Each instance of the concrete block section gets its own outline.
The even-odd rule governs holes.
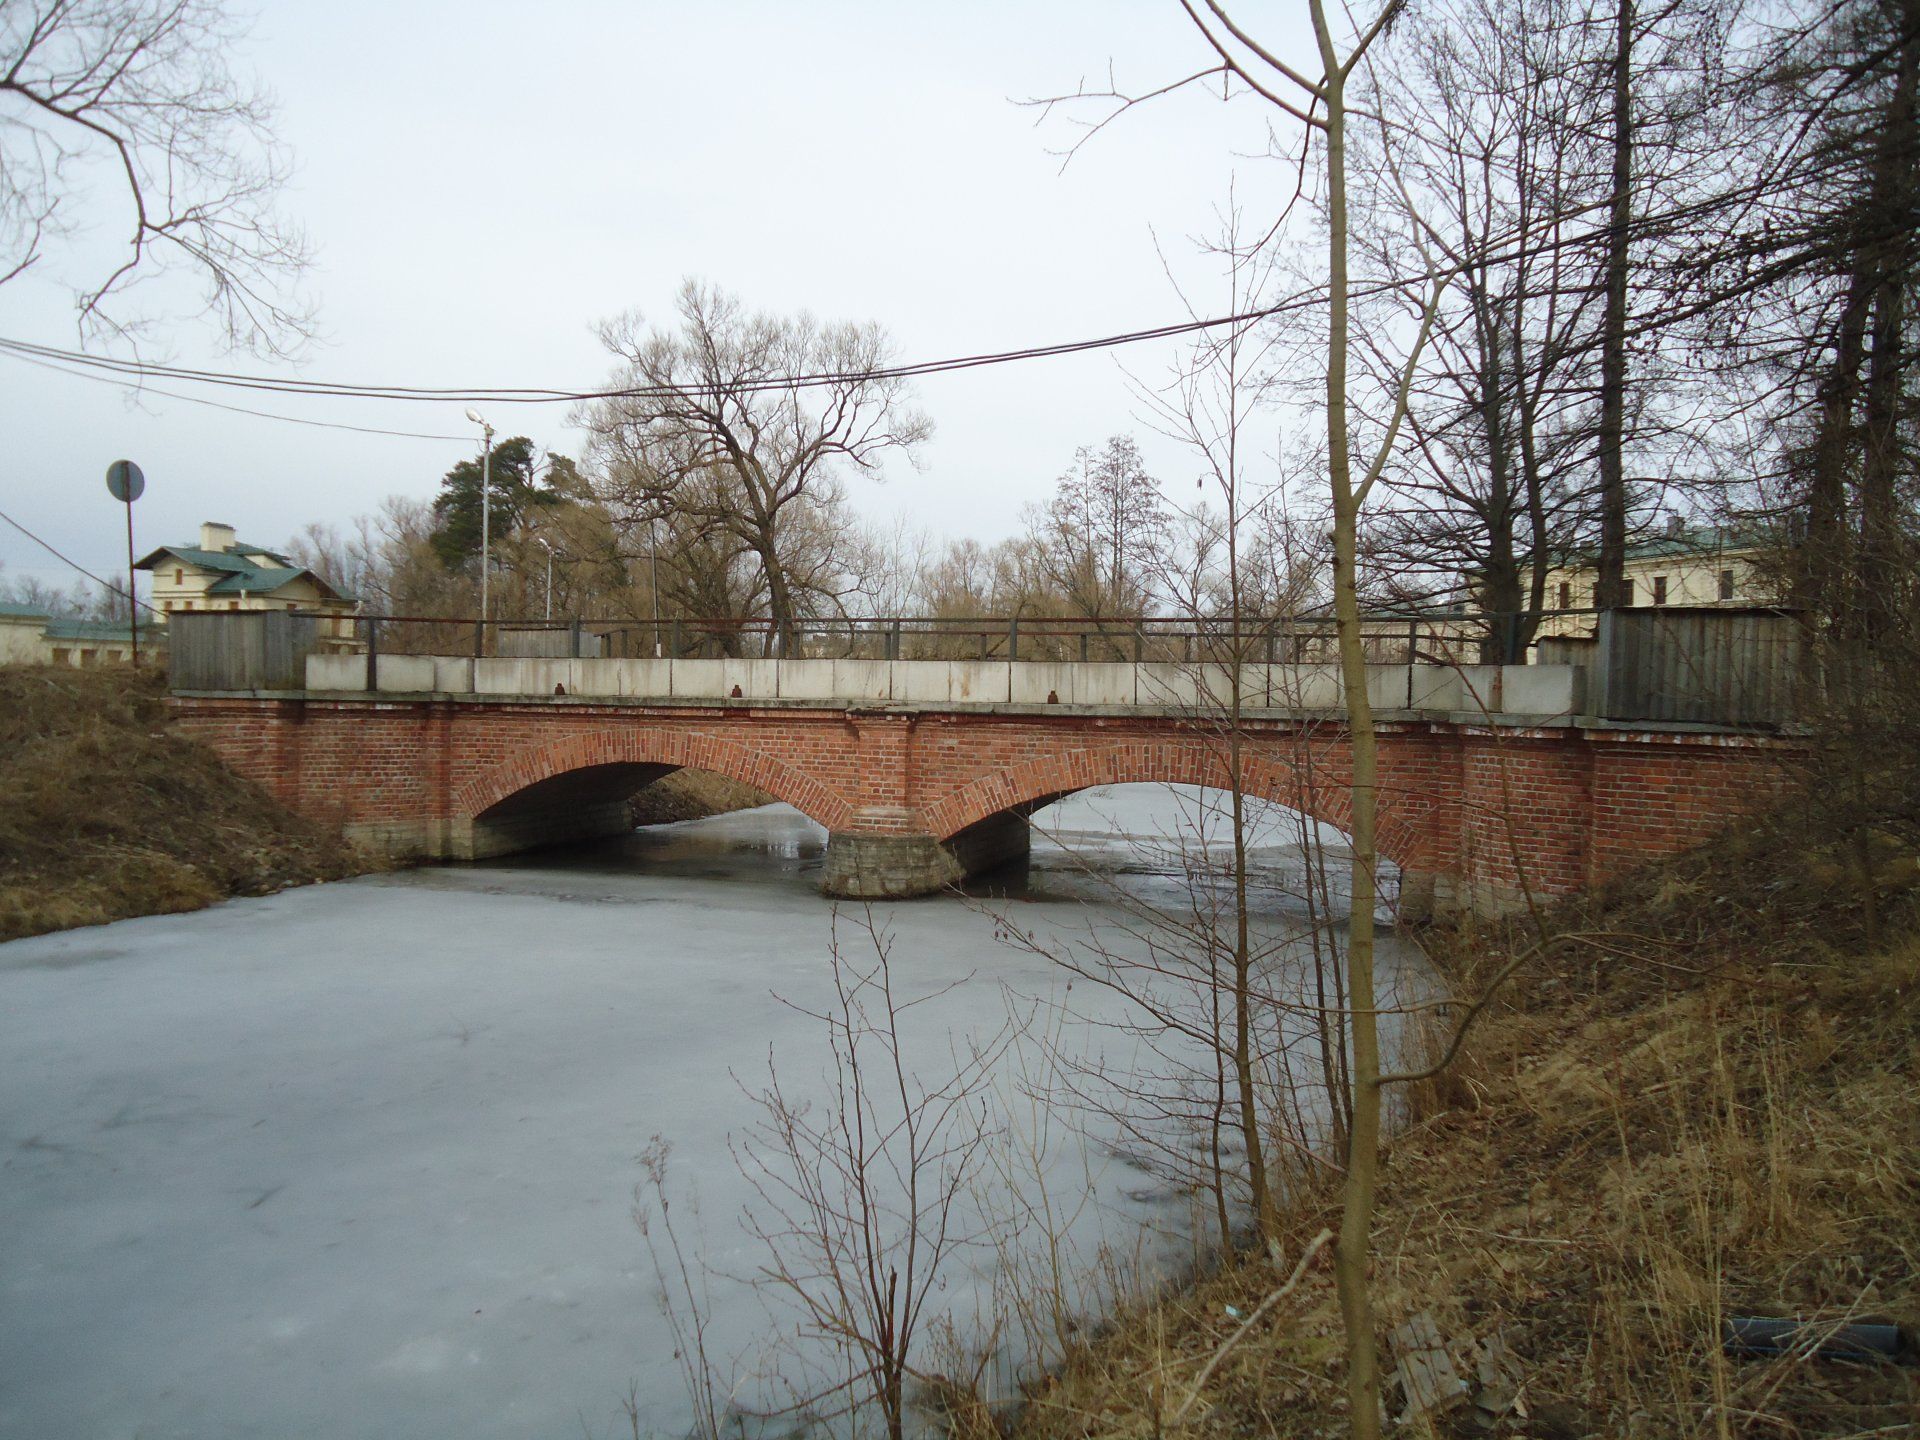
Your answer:
[[[473,689],[473,662],[471,658],[459,657],[433,657],[434,671],[433,690],[438,693],[471,693]]]
[[[1380,664],[1366,666],[1368,700],[1375,710],[1403,710],[1408,708],[1412,689],[1412,666]]]
[[[1513,665],[1500,667],[1504,713],[1550,717],[1585,713],[1586,667],[1568,664],[1535,666]]]
[[[1079,705],[1114,706],[1132,706],[1137,702],[1137,668],[1130,662],[1088,662],[1072,666],[1072,703]]]
[[[725,662],[711,659],[674,659],[668,662],[670,666],[670,695],[675,698],[702,699],[719,698],[728,694],[723,682],[725,675]]]
[[[771,659],[728,659],[717,662],[722,666],[721,682],[721,698],[739,698],[745,700],[773,700],[779,697],[779,661]],[[736,689],[740,692],[739,697],[733,697]]]
[[[612,666],[618,683],[617,695],[637,698],[666,699],[673,694],[673,662],[663,658],[644,658],[599,662]]]
[[[1462,708],[1464,690],[1462,672],[1452,667],[1422,664],[1411,667],[1410,709],[1449,712]]]
[[[1197,702],[1196,667],[1168,662],[1146,662],[1137,666],[1136,693],[1138,705],[1160,707],[1193,707]]]
[[[1453,672],[1457,679],[1457,688],[1451,697],[1436,695],[1429,709],[1478,714],[1499,713],[1504,697],[1503,666],[1474,664],[1457,667]],[[1452,704],[1443,704],[1450,697]]]
[[[474,693],[529,696],[552,696],[558,686],[571,688],[573,662],[565,659],[535,659],[481,658],[474,661]]]
[[[305,687],[310,691],[365,691],[367,677],[367,657],[362,654],[347,654],[331,655],[309,654],[305,664]]]
[[[1071,663],[1022,661],[1010,667],[1010,698],[1013,703],[1030,704],[1058,703],[1075,704],[1075,678],[1080,666]]]
[[[891,698],[891,664],[883,660],[837,659],[828,662],[809,662],[830,665],[829,688],[830,698],[854,702],[885,702]]]
[[[566,683],[568,695],[612,696],[619,694],[616,666],[622,662],[602,659],[582,659],[572,662],[571,678]]]
[[[1313,711],[1335,710],[1343,707],[1343,684],[1338,664],[1329,662],[1303,662],[1295,664],[1279,664],[1269,667],[1269,704],[1272,708]]]
[[[830,659],[781,659],[777,662],[777,688],[779,698],[790,700],[830,700],[836,698],[836,662]]]
[[[436,666],[433,656],[383,655],[377,658],[377,690],[388,693],[423,693],[435,690]]]
[[[949,699],[955,703],[1006,703],[1010,698],[1010,665],[1003,661],[956,660],[949,662]]]
[[[890,666],[891,700],[900,703],[947,703],[951,698],[951,665],[947,660],[932,661],[897,661]]]

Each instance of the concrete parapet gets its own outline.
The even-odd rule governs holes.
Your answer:
[[[366,688],[367,674],[367,656],[363,654],[309,654],[305,663],[305,682],[308,690],[325,692],[346,691],[362,691]]]
[[[1058,705],[1111,712],[1136,709],[1220,713],[1229,703],[1231,673],[1219,663],[802,659],[672,659],[465,658],[382,654],[375,665],[376,689],[381,694],[469,694],[506,697],[605,697],[658,702],[936,706]],[[1587,672],[1578,665],[1450,666],[1369,665],[1368,695],[1376,711],[1423,714],[1456,722],[1476,715],[1566,718],[1584,713]],[[1331,663],[1247,664],[1240,670],[1241,706],[1248,711],[1336,713],[1344,707],[1339,669]],[[366,692],[369,656],[310,655],[305,662],[306,688],[311,693]]]

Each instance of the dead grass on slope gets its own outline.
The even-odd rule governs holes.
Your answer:
[[[118,668],[0,667],[0,940],[134,916],[196,909],[229,896],[258,894],[369,869],[369,862],[334,833],[291,814],[263,789],[234,775],[209,750],[167,731],[162,675]]]
[[[752,786],[709,772],[682,769],[670,773],[642,788],[629,802],[636,826],[681,822],[766,805],[775,798]]]
[[[1857,883],[1800,816],[1785,816],[1553,915],[1558,930],[1607,933],[1605,946],[1568,946],[1519,976],[1442,1089],[1424,1098],[1387,1157],[1377,1227],[1376,1298],[1383,1335],[1420,1311],[1432,1317],[1468,1384],[1490,1344],[1513,1356],[1514,1402],[1477,1415],[1471,1403],[1398,1427],[1398,1434],[1661,1437],[1850,1437],[1920,1435],[1920,1369],[1812,1358],[1734,1359],[1721,1351],[1721,1322],[1730,1315],[1803,1317],[1824,1325],[1871,1318],[1920,1322],[1920,946],[1909,864],[1893,855],[1879,878],[1878,946],[1866,942]],[[1269,1265],[1252,1262],[1122,1318],[1035,1397],[1021,1424],[1030,1438],[1344,1434],[1339,1321],[1325,1264],[1218,1364],[1178,1427],[1168,1423],[1239,1322],[1279,1281]],[[1524,936],[1486,927],[1430,937],[1437,960],[1468,994]],[[1330,1201],[1301,1207],[1290,1252],[1333,1216]]]

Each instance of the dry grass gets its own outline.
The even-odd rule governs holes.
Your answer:
[[[1663,1437],[1920,1436],[1920,1369],[1807,1359],[1731,1360],[1719,1347],[1720,1321],[1733,1313],[1920,1322],[1920,943],[1909,863],[1892,856],[1880,876],[1877,947],[1866,942],[1857,882],[1806,815],[1794,815],[1658,869],[1554,917],[1567,931],[1606,931],[1606,948],[1571,947],[1520,977],[1445,1085],[1428,1092],[1388,1156],[1377,1229],[1376,1292],[1383,1329],[1423,1309],[1434,1317],[1462,1374],[1472,1377],[1476,1346],[1502,1335],[1523,1376],[1518,1405],[1488,1428],[1470,1429],[1468,1410],[1408,1425],[1400,1433]],[[1074,1359],[1028,1410],[1022,1425],[1033,1440],[1192,1435],[1342,1435],[1339,1328],[1329,1273],[1297,1294],[1218,1368],[1180,1432],[1165,1424],[1205,1360],[1236,1326],[1225,1306],[1248,1312],[1276,1282],[1270,1266],[1255,1262],[1125,1317]],[[1433,937],[1439,963],[1461,974],[1463,993],[1523,937],[1483,928]],[[1302,1238],[1327,1218],[1310,1210],[1297,1217]]]
[[[195,909],[230,896],[257,894],[368,869],[367,861],[334,834],[289,813],[261,788],[238,778],[208,750],[167,732],[162,678],[152,671],[0,668],[0,926],[0,940],[133,916]]]
[[[685,821],[770,804],[774,797],[752,786],[704,771],[680,770],[672,772],[649,784],[630,800],[635,825],[650,825]]]

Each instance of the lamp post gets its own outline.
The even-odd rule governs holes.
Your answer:
[[[650,552],[649,570],[654,639],[654,653],[656,659],[661,657],[658,569],[657,517],[649,517]]]
[[[483,432],[482,477],[481,497],[482,501],[482,541],[480,603],[480,617],[483,624],[489,617],[490,527],[490,461],[493,427],[472,407],[466,410],[466,418],[481,427]]]
[[[543,536],[535,536],[536,541],[547,551],[546,574],[545,619],[551,622],[552,614],[552,582],[554,553],[553,548]]]

